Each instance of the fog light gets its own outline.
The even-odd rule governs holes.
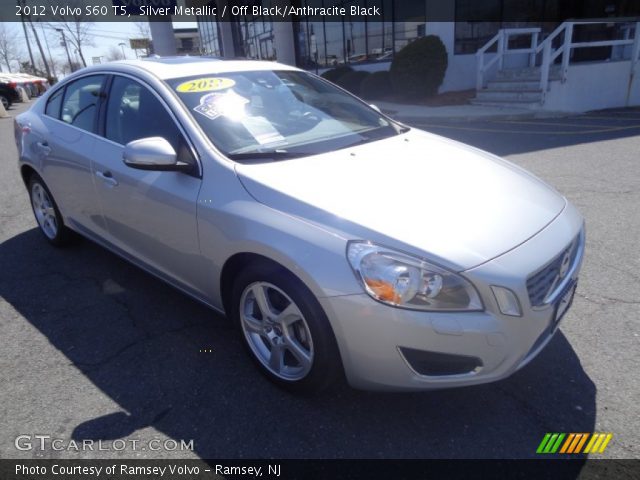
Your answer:
[[[504,315],[513,316],[521,316],[522,313],[518,299],[515,293],[507,288],[495,286],[491,286],[491,288],[498,304],[500,310]]]

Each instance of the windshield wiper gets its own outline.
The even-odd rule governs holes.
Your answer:
[[[227,154],[227,157],[233,160],[242,161],[266,161],[270,160],[274,161],[286,159],[298,158],[303,156],[310,155],[309,153],[301,152],[291,152],[284,150],[274,150],[272,151],[263,151],[251,152],[233,153]]]

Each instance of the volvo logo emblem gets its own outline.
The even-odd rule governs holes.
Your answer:
[[[559,270],[559,279],[563,279],[567,274],[569,270],[570,266],[571,256],[571,250],[569,250],[564,254]]]

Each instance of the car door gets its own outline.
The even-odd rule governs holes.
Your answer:
[[[82,231],[88,230],[99,234],[104,231],[101,213],[95,197],[91,168],[91,155],[95,147],[98,109],[107,75],[98,74],[85,76],[69,83],[52,94],[48,99],[44,114],[41,118],[43,128],[33,132],[36,139],[32,146],[41,161],[41,174],[56,199],[67,222],[73,227]]]
[[[170,277],[198,293],[195,285],[202,266],[197,231],[196,207],[201,180],[194,152],[175,118],[157,93],[139,81],[125,75],[114,75],[110,83],[109,92],[101,115],[102,137],[97,140],[93,154],[92,169],[96,192],[112,243],[156,273]],[[174,148],[180,161],[194,164],[194,174],[171,171],[150,171],[131,168],[122,161],[125,144],[134,140],[157,136],[165,138]]]

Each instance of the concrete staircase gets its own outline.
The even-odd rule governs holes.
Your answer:
[[[540,86],[540,80],[541,74],[540,67],[527,67],[527,68],[499,70],[494,80],[489,81],[486,87],[477,91],[476,97],[470,102],[477,105],[528,108],[534,109],[540,107],[543,101],[543,93]],[[560,80],[560,66],[551,66],[549,77],[550,82]]]

